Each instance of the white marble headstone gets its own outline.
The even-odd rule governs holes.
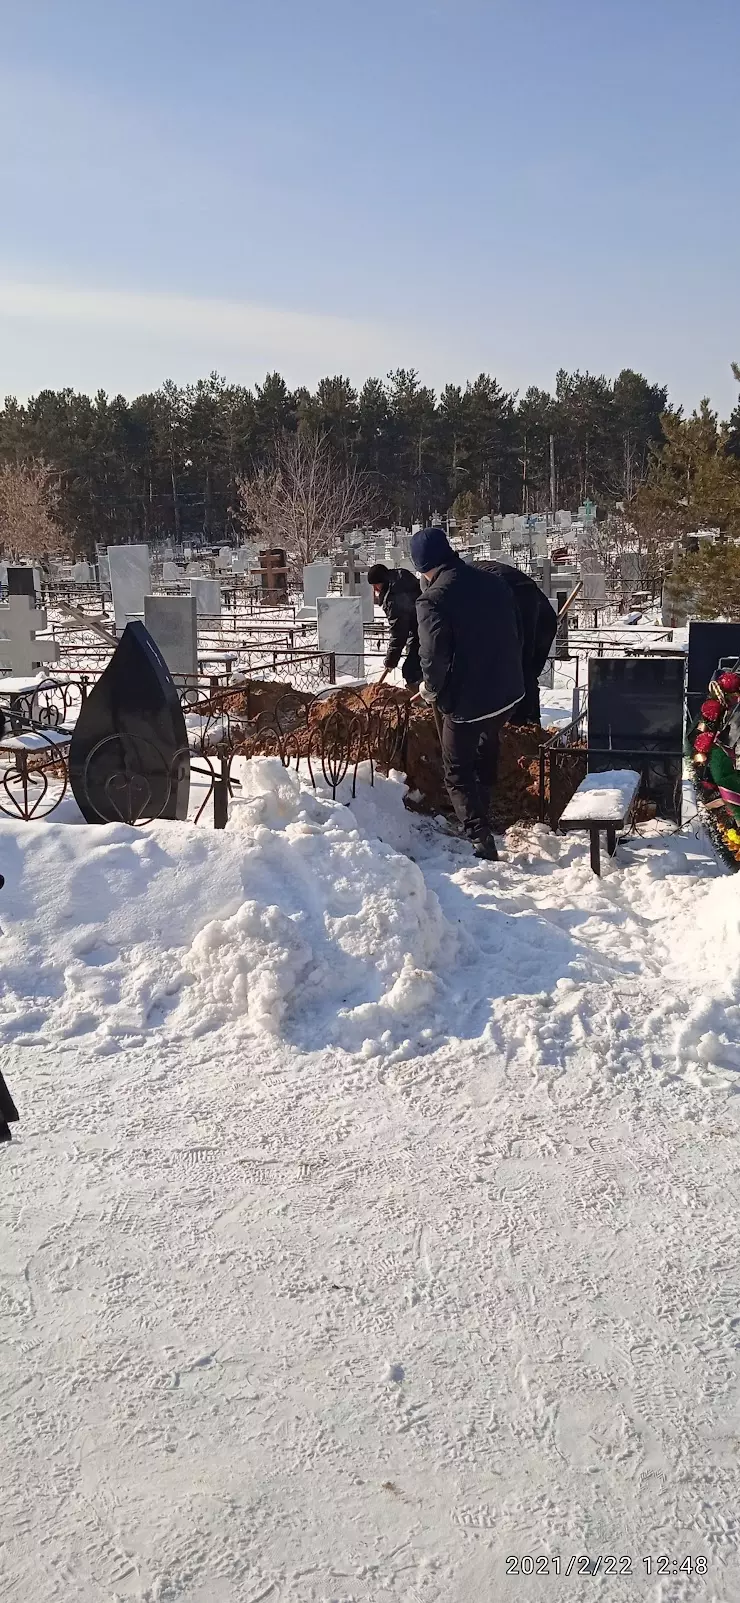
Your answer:
[[[190,594],[196,601],[198,614],[202,616],[221,617],[221,589],[219,580],[207,578],[196,577],[190,579]]]
[[[331,596],[316,598],[318,643],[321,652],[336,654],[335,670],[337,678],[346,677],[360,678],[364,676],[364,635],[362,611],[362,603],[359,597]]]
[[[47,615],[45,610],[36,608],[32,597],[25,595],[11,595],[0,609],[0,662],[14,678],[25,678],[37,673],[44,664],[57,661],[59,656],[59,643],[55,640],[40,640],[36,638],[36,632],[47,629]]]
[[[328,592],[332,574],[332,566],[330,562],[318,560],[304,566],[303,571],[303,607],[315,607],[318,597],[325,597]]]
[[[178,583],[180,576],[180,571],[176,563],[172,560],[165,560],[163,563],[162,577],[165,584]]]
[[[197,654],[197,604],[194,596],[157,596],[145,596],[144,618],[145,627],[156,643],[172,675],[195,675],[198,669]]]
[[[148,545],[110,545],[107,552],[116,629],[123,629],[128,621],[144,615],[144,599],[150,588],[150,566]]]

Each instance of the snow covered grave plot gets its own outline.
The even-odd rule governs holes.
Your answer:
[[[659,1595],[642,1556],[689,1553],[702,1561],[698,1576],[661,1589],[664,1598],[732,1601],[740,1590],[737,1529],[737,1272],[740,881],[723,877],[698,840],[652,829],[633,845],[630,871],[593,879],[581,845],[536,827],[510,831],[497,867],[474,862],[466,845],[407,813],[393,777],[331,801],[269,758],[247,764],[223,835],[159,823],[146,828],[0,824],[0,862],[7,877],[0,908],[0,1046],[22,1121],[2,1151],[0,1329],[4,1387],[2,1596],[10,1603],[99,1603],[100,1598],[236,1603],[263,1598],[449,1603],[543,1596],[541,1575],[507,1576],[507,1557],[624,1553],[633,1571],[571,1577],[572,1596],[621,1603]]]

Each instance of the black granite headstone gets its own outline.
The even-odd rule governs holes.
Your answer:
[[[591,658],[589,664],[588,736],[588,771],[603,771],[611,768],[634,769],[643,775],[643,794],[655,801],[659,812],[680,822],[683,762],[684,660],[673,658],[615,659]]]
[[[141,622],[128,623],[109,664],[83,704],[70,745],[69,760],[70,783],[80,809],[88,822],[137,822],[143,819],[185,819],[188,810],[190,766],[186,727],[175,684],[156,645]]]
[[[701,703],[707,696],[709,683],[719,667],[735,662],[740,656],[740,622],[692,621],[689,625],[688,649],[687,704],[687,717],[690,724],[699,714]]]
[[[35,588],[34,571],[31,567],[21,566],[8,566],[8,594],[13,595],[27,595],[34,599],[36,593]]]

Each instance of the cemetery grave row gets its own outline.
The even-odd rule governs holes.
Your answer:
[[[220,580],[192,575],[188,594],[150,594],[151,569],[146,548],[123,547],[108,553],[113,619],[66,609],[74,618],[54,623],[54,636],[48,637],[46,611],[37,605],[37,574],[28,566],[7,572],[9,595],[0,612],[0,661],[7,671],[0,679],[0,702],[8,714],[0,762],[9,762],[0,779],[6,799],[23,792],[19,816],[40,816],[65,763],[75,719],[98,678],[103,677],[122,621],[141,618],[180,688],[183,714],[188,720],[186,744],[204,758],[222,753],[228,763],[236,752],[230,707],[217,708],[219,693],[231,687],[239,670],[254,681],[273,681],[301,688],[307,697],[341,678],[363,680],[366,666],[366,631],[371,628],[372,596],[361,568],[349,556],[339,577],[344,593],[333,592],[338,572],[328,562],[307,565],[301,610],[269,606],[270,624],[251,614],[239,635],[220,627]],[[539,808],[554,822],[564,774],[568,785],[585,753],[589,770],[633,761],[643,776],[643,791],[653,805],[670,816],[677,817],[684,724],[683,655],[663,630],[663,642],[633,646],[623,636],[620,656],[605,638],[583,644],[583,635],[573,635],[577,657],[595,650],[603,660],[598,669],[590,662],[588,711],[580,712],[568,739],[559,733],[539,757]],[[691,624],[688,659],[688,710],[692,717],[719,660],[740,657],[740,625]],[[576,583],[576,571],[541,565],[550,586]],[[632,662],[626,653],[661,650],[666,654]],[[276,553],[269,578],[272,585],[281,553]],[[588,561],[580,584],[594,573]]]

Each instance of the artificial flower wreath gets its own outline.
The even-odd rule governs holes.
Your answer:
[[[705,809],[710,832],[726,861],[736,870],[740,867],[740,671],[724,670],[710,684],[708,697],[701,705],[700,716],[689,733],[689,743],[697,794]]]

